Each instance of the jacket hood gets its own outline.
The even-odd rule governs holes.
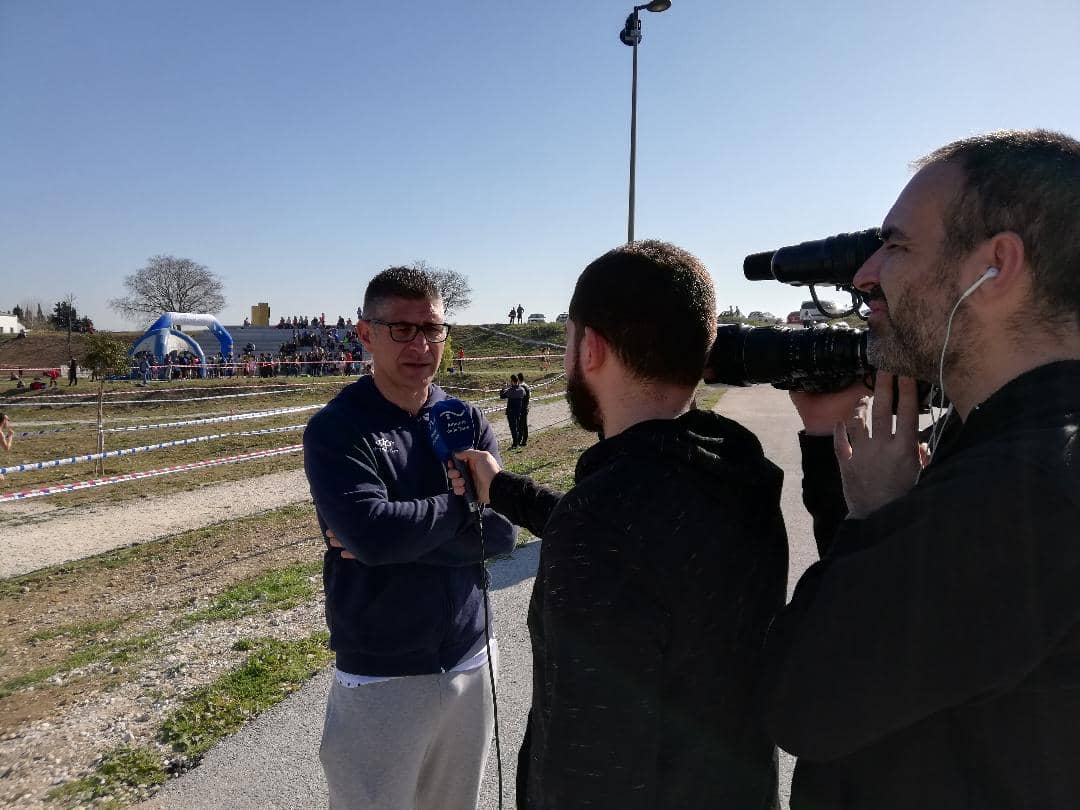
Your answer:
[[[765,458],[761,444],[754,434],[739,424],[716,413],[693,409],[675,419],[651,420],[634,425],[616,436],[602,441],[587,450],[578,461],[575,477],[579,482],[600,468],[627,458],[641,464],[645,475],[650,466],[662,460],[665,466],[687,468],[710,489],[711,483],[739,484],[745,487],[776,485],[783,475],[782,470]]]

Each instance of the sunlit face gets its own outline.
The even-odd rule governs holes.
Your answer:
[[[963,179],[961,170],[949,164],[937,164],[922,169],[908,183],[887,215],[882,226],[883,245],[860,269],[854,280],[855,286],[870,294],[868,354],[870,363],[883,370],[927,380],[937,380],[945,329],[949,313],[957,298],[958,262],[947,260],[944,254],[946,213]],[[962,307],[955,318],[945,370],[957,365],[964,355],[964,347],[970,345],[970,336],[964,333],[964,311]]]
[[[573,419],[586,431],[599,433],[603,430],[599,404],[591,387],[585,379],[579,367],[579,353],[584,331],[577,328],[573,321],[567,321],[567,349],[565,364],[567,385],[566,390],[566,397]]]
[[[363,344],[371,354],[374,363],[373,375],[381,390],[399,394],[410,394],[424,389],[432,382],[440,363],[445,343],[430,343],[420,329],[412,340],[404,344],[393,340],[386,325],[362,320],[360,332]],[[373,311],[364,315],[391,323],[402,322],[420,325],[444,322],[442,302],[437,300],[392,298],[380,303]]]

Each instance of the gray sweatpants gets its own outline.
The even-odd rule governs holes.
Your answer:
[[[332,681],[319,756],[329,785],[329,805],[332,810],[474,810],[478,801],[480,783],[489,751],[493,728],[492,694],[487,665],[465,672],[406,677],[350,688]],[[498,651],[494,645],[493,663],[498,670]]]

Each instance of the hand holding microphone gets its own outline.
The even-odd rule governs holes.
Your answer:
[[[482,503],[490,503],[490,486],[493,479],[501,470],[498,461],[489,452],[469,449],[454,454],[456,467],[451,467],[448,473],[455,494],[464,495],[467,483],[474,484],[477,498]],[[458,467],[463,468],[467,467],[471,474],[471,478],[463,473]]]
[[[467,451],[471,452],[474,445],[475,435],[472,413],[467,405],[459,400],[449,398],[436,402],[432,407],[429,417],[429,432],[432,446],[440,460],[450,468],[453,456]],[[466,498],[472,511],[479,511],[480,505],[472,485],[472,480],[467,476],[459,477],[460,487],[454,482],[454,493]]]

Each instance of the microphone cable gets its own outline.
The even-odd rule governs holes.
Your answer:
[[[482,511],[483,507],[479,503],[475,512],[480,537],[481,557],[480,565],[481,585],[483,596],[485,637],[488,655],[488,669],[492,692],[495,748],[496,752],[498,788],[498,804],[499,810],[503,810],[503,773],[502,769],[496,682],[494,669],[492,639],[490,624],[489,591],[488,592],[489,574],[486,563],[486,552],[483,529]]]

